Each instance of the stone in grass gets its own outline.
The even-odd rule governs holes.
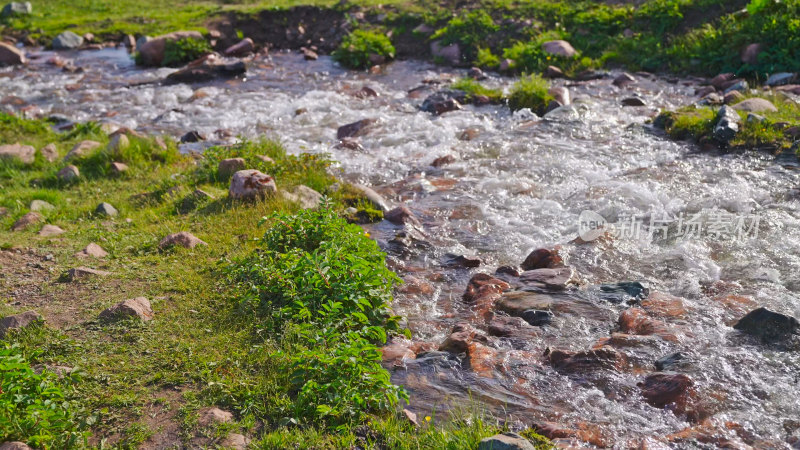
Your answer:
[[[81,251],[76,253],[75,256],[79,258],[96,258],[100,259],[105,258],[109,254],[101,247],[95,243],[90,243]]]
[[[534,444],[518,434],[511,432],[506,432],[504,433],[485,438],[481,440],[478,446],[478,450],[535,450]]]
[[[182,213],[186,213],[195,209],[205,202],[212,200],[216,197],[200,189],[197,189],[185,197],[184,197],[179,206],[179,211]]]
[[[58,179],[65,182],[73,180],[80,176],[80,171],[76,166],[72,165],[68,165],[61,169],[57,174]]]
[[[22,442],[16,441],[11,441],[0,444],[0,450],[33,450],[29,446]]]
[[[31,211],[35,211],[39,212],[52,210],[55,209],[55,206],[43,200],[36,199],[30,202],[29,208]]]
[[[110,275],[111,273],[106,271],[98,270],[85,267],[81,266],[69,270],[66,274],[66,280],[73,282],[84,279],[95,277],[104,277]]]
[[[42,148],[40,152],[44,159],[49,162],[53,162],[57,160],[59,155],[56,145],[54,143],[50,143]]]
[[[25,328],[39,321],[43,320],[42,316],[33,310],[5,317],[0,320],[0,338],[4,337],[9,330],[17,330]]]
[[[73,146],[73,148],[64,156],[64,161],[69,161],[73,159],[81,158],[88,155],[91,151],[102,146],[103,145],[99,142],[89,140],[85,140]]]
[[[222,448],[237,450],[244,450],[249,446],[250,440],[245,436],[241,434],[235,433],[231,433],[226,437],[219,443]]]
[[[234,199],[243,200],[254,200],[260,198],[264,198],[277,192],[277,187],[275,181],[272,177],[254,169],[238,170],[233,176],[230,183],[229,192],[229,196]]]
[[[115,175],[119,175],[128,170],[128,166],[126,164],[119,162],[112,162],[110,165],[111,172]]]
[[[29,212],[16,221],[12,226],[11,231],[21,231],[36,223],[40,222],[44,219],[42,215],[38,212]]]
[[[95,214],[102,216],[113,217],[117,216],[118,212],[116,208],[110,204],[106,202],[102,202],[97,206],[95,210]]]
[[[733,106],[735,110],[755,113],[762,112],[777,112],[778,110],[774,104],[768,100],[761,98],[749,98],[738,103]]]
[[[46,237],[50,237],[57,236],[64,233],[66,231],[55,225],[45,224],[39,232],[39,236]]]
[[[299,204],[304,209],[314,209],[321,205],[323,198],[322,194],[304,185],[299,185],[290,192],[284,191],[281,192],[283,197],[288,200]]]
[[[29,2],[12,2],[5,5],[0,13],[0,17],[8,17],[16,15],[30,15],[32,12],[32,4]]]
[[[148,321],[152,319],[154,315],[149,300],[143,296],[125,300],[101,312],[98,319],[108,322],[130,319],[138,319],[144,321]]]
[[[218,165],[218,177],[223,180],[227,180],[237,172],[246,168],[246,161],[242,158],[228,158],[220,161]]]
[[[216,407],[211,407],[198,411],[198,424],[202,427],[207,427],[222,423],[227,423],[233,421],[233,414],[229,412]]]
[[[18,144],[0,145],[0,159],[17,159],[26,164],[30,164],[34,162],[35,158],[35,148],[27,145],[23,145],[16,143]]]
[[[163,238],[159,243],[158,247],[163,250],[174,246],[178,246],[190,249],[192,249],[199,245],[207,246],[208,244],[190,233],[186,231],[182,232],[171,234]]]
[[[113,134],[106,148],[107,151],[112,154],[116,154],[130,147],[130,142],[127,136],[123,133],[117,133]]]

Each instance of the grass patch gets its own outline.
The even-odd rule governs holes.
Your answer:
[[[549,92],[549,83],[539,75],[535,74],[530,75],[523,76],[513,86],[509,96],[509,107],[514,111],[525,108],[528,108],[536,114],[543,115],[550,101],[555,99]]]
[[[471,78],[461,78],[452,84],[450,88],[463,91],[467,93],[468,99],[470,102],[476,96],[480,95],[488,97],[493,102],[497,103],[502,101],[504,99],[502,90],[487,88],[477,81]]]
[[[354,69],[364,69],[376,64],[394,59],[396,50],[387,36],[379,32],[363,30],[355,30],[343,39],[338,49],[334,52],[333,57],[341,64],[346,67]]]
[[[462,61],[470,63],[476,60],[481,46],[492,33],[496,32],[499,28],[494,22],[493,18],[485,11],[480,9],[474,11],[468,12],[453,18],[442,28],[438,30],[431,36],[430,40],[440,40],[442,45],[458,44],[460,48]]]

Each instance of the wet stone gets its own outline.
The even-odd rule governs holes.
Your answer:
[[[665,372],[663,373],[655,373],[647,376],[643,382],[639,384],[643,396],[648,404],[658,408],[662,408],[670,404],[677,403],[685,403],[688,399],[689,390],[693,387],[694,383],[687,375]]]
[[[554,315],[551,311],[530,309],[530,310],[523,311],[520,317],[524,320],[529,324],[533,326],[542,326],[547,325],[551,323]]]
[[[796,318],[769,310],[763,307],[752,311],[739,320],[734,326],[735,329],[759,338],[765,341],[774,341],[786,339],[792,335],[796,335],[800,334],[800,323]]]
[[[364,119],[348,124],[342,126],[337,129],[337,138],[340,139],[356,137],[366,134],[371,126],[377,123],[377,119],[367,118],[369,119]]]
[[[644,298],[649,294],[649,290],[639,282],[620,282],[600,285],[598,295],[600,299],[613,304],[620,304],[626,302],[636,302]]]
[[[480,266],[481,262],[480,258],[472,256],[458,255],[459,256],[452,257],[447,261],[447,265],[451,267],[476,268]]]
[[[535,288],[551,290],[564,290],[569,284],[573,283],[574,270],[569,267],[562,267],[553,269],[545,268],[525,271],[520,276],[520,282],[527,288]]]
[[[660,358],[654,362],[654,367],[659,371],[677,371],[690,368],[694,365],[694,361],[690,358],[688,354],[684,352],[676,352]]]
[[[555,250],[546,249],[542,248],[543,249],[536,249],[529,254],[521,265],[522,270],[528,271],[545,268],[553,268],[562,265],[562,259]]]

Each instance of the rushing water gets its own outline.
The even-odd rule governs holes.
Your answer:
[[[474,271],[492,273],[497,266],[519,264],[532,249],[562,245],[561,253],[583,285],[556,307],[553,324],[514,339],[491,338],[493,368],[487,371],[435,352],[392,363],[393,379],[410,390],[412,410],[425,414],[474,401],[518,426],[544,420],[585,431],[583,441],[626,448],[650,439],[649,445],[693,425],[683,417],[645,404],[637,387],[659,357],[678,351],[687,352],[694,363],[680,370],[691,377],[712,418],[711,434],[734,444],[746,441],[755,446],[788,447],[786,425],[800,418],[800,352],[762,344],[731,329],[731,323],[758,305],[800,317],[800,220],[796,168],[763,155],[699,152],[697,146],[665,140],[644,124],[658,110],[690,103],[695,81],[640,77],[633,87],[618,89],[607,79],[568,85],[575,103],[541,120],[529,113],[512,114],[502,106],[468,107],[436,117],[417,109],[423,98],[456,73],[421,62],[395,62],[376,75],[344,71],[325,57],[310,62],[295,54],[277,54],[252,60],[246,79],[190,85],[138,84],[163,78],[170,69],[139,70],[122,50],[106,50],[63,55],[87,70],[73,74],[47,63],[52,54],[42,53],[27,67],[0,70],[0,96],[6,109],[36,106],[30,113],[65,116],[76,121],[96,120],[176,136],[195,129],[213,138],[220,128],[245,137],[278,136],[291,152],[329,152],[340,164],[344,178],[373,186],[394,204],[405,203],[421,220],[428,245],[401,252],[389,242],[401,228],[384,221],[369,230],[389,252],[390,264],[408,281],[396,297],[395,311],[407,318],[415,341],[439,344],[457,322],[467,321],[484,330],[485,324],[460,297]],[[676,339],[653,339],[617,349],[629,355],[629,369],[585,376],[554,371],[544,356],[545,349],[586,350],[613,331],[623,307],[600,300],[591,286],[619,281],[641,281],[652,290],[679,296],[687,312],[662,316]],[[636,215],[644,220],[700,214],[709,219],[721,211],[748,220],[758,217],[757,237],[752,232],[739,239],[701,234],[684,239],[652,239],[646,235],[575,244],[580,212],[594,210],[612,222]],[[377,118],[377,125],[360,140],[364,150],[337,149],[336,127],[365,118]],[[446,265],[452,255],[478,255],[484,263],[471,271]],[[621,99],[638,92],[649,106],[621,108]],[[434,158],[453,154],[457,162],[438,168],[430,167]],[[363,86],[372,87],[381,95],[364,99],[352,95]],[[485,83],[507,89],[514,80],[492,77]],[[425,85],[422,96],[413,99],[408,90]],[[473,129],[473,139],[462,139],[466,129]]]

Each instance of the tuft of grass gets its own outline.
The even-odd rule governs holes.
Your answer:
[[[488,97],[491,101],[496,103],[503,100],[503,92],[498,89],[487,88],[477,81],[471,78],[462,78],[450,85],[454,89],[463,91],[467,93],[468,101],[475,97],[473,96],[482,95]]]
[[[395,55],[395,49],[388,37],[381,33],[373,31],[361,30],[355,30],[343,39],[338,49],[333,53],[333,57],[341,64],[346,67],[354,69],[364,69],[384,61],[388,61],[394,59]]]
[[[549,93],[549,82],[537,74],[523,75],[514,85],[511,90],[509,97],[509,107],[514,111],[525,108],[528,108],[536,114],[542,115],[550,101],[554,99]]]

